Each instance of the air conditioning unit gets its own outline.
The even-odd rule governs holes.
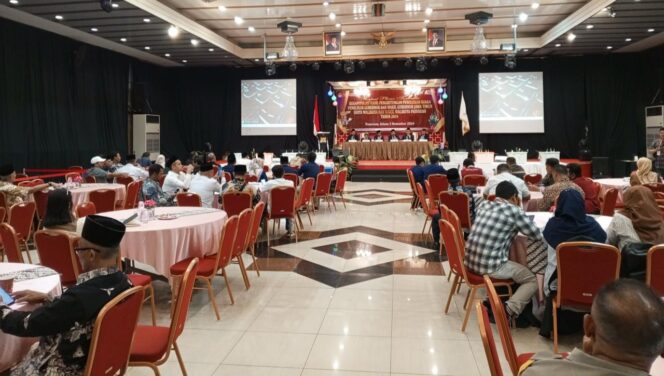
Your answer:
[[[151,114],[133,114],[133,146],[135,153],[138,159],[145,152],[150,152],[150,160],[155,160],[160,153],[160,116]]]
[[[650,128],[652,127],[655,128],[664,127],[664,105],[659,105],[657,106],[649,106],[645,107],[646,128]]]

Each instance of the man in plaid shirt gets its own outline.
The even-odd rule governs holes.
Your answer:
[[[511,279],[520,286],[506,303],[506,308],[509,315],[515,317],[519,315],[527,305],[537,290],[536,276],[524,265],[508,260],[509,254],[513,238],[519,233],[527,236],[529,240],[542,241],[543,237],[540,231],[521,209],[518,189],[510,181],[502,181],[496,188],[496,200],[492,202],[486,201],[478,207],[476,217],[468,239],[464,264],[473,272],[480,275],[486,274],[493,278],[500,279]]]

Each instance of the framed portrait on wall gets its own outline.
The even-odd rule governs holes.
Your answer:
[[[426,35],[427,37],[426,41],[427,47],[427,52],[432,51],[444,51],[446,43],[446,35],[445,28],[428,28]]]
[[[342,39],[341,32],[334,31],[336,32],[327,32],[323,33],[323,37],[324,55],[326,56],[337,55],[341,55],[342,47]]]

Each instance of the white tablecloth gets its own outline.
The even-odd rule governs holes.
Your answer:
[[[189,207],[158,207],[155,212],[156,216],[165,214],[182,215],[175,219],[169,220],[162,220],[156,219],[146,223],[140,223],[137,218],[129,224],[121,244],[121,252],[122,256],[150,265],[159,273],[165,276],[170,276],[170,266],[186,258],[203,256],[216,253],[220,243],[222,226],[227,218],[226,212],[220,210]],[[136,213],[135,209],[126,210],[103,213],[102,215],[120,220],[126,219]],[[80,219],[78,225],[82,226],[84,219]]]
[[[629,178],[608,178],[604,179],[595,179],[594,181],[599,183],[604,187],[607,189],[612,188],[617,188],[620,192],[630,186],[629,179]]]
[[[529,162],[521,165],[527,174],[534,174],[538,173],[543,176],[546,174],[543,162]],[[476,163],[474,167],[481,168],[484,174],[487,178],[493,177],[495,170],[499,164],[504,162],[493,162],[484,164],[480,163]],[[451,162],[443,162],[442,165],[446,170],[452,168],[462,169],[463,165]]]
[[[533,221],[542,231],[545,227],[549,219],[554,216],[554,213],[548,212],[529,212],[526,214],[534,216]],[[599,224],[605,231],[608,227],[613,217],[607,216],[595,215],[591,215]]]
[[[107,183],[98,183],[94,184],[82,184],[80,188],[76,188],[70,190],[72,197],[73,206],[77,207],[75,206],[84,202],[89,201],[89,193],[93,191],[105,189],[110,189],[116,191],[116,202],[123,202],[126,194],[126,188],[123,184]]]
[[[28,352],[33,344],[37,342],[38,338],[26,337],[17,337],[0,331],[0,372],[4,371],[22,360]],[[30,290],[36,291],[48,294],[52,297],[57,297],[62,293],[59,274],[55,274],[50,276],[23,281],[18,282],[14,282],[13,291]],[[39,268],[39,265],[11,263],[0,263],[0,274],[10,273],[30,269]],[[35,309],[38,305],[16,304],[11,308],[28,311]]]

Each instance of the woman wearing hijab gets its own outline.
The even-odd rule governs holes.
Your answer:
[[[628,243],[642,243],[657,244],[664,243],[664,222],[660,211],[651,190],[641,185],[637,185],[629,188],[624,192],[623,197],[624,209],[615,213],[607,229],[608,238],[607,243],[617,246],[621,251]]]
[[[160,165],[164,168],[166,168],[166,159],[164,155],[163,154],[159,154],[157,158],[155,162],[155,163]]]
[[[658,173],[652,171],[652,161],[647,158],[643,157],[638,159],[637,164],[637,170],[631,173],[630,178],[630,185],[632,186],[650,184],[656,184],[662,181],[662,180]]]

